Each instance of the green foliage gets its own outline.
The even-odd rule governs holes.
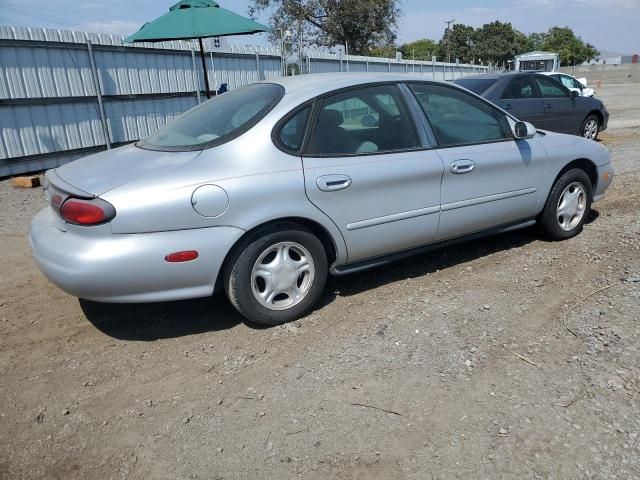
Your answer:
[[[447,30],[439,43],[439,56],[445,61],[449,60],[454,61],[457,59],[464,63],[470,63],[474,60],[476,42],[475,31],[473,27],[462,24],[454,24],[452,28]]]
[[[526,51],[539,51],[543,50],[545,38],[546,34],[542,33],[532,33],[527,37],[528,45]]]
[[[267,9],[271,11],[270,25],[274,30],[271,40],[278,43],[281,31],[290,30],[293,34],[292,42],[296,43],[301,37],[305,44],[313,44],[321,46],[330,46],[348,43],[350,54],[365,54],[377,47],[393,44],[396,37],[397,22],[399,14],[398,0],[252,0],[250,14],[255,17],[259,13]]]
[[[422,39],[401,45],[398,50],[402,53],[403,57],[408,60],[411,59],[427,61],[431,60],[433,55],[438,55],[439,49],[439,45],[431,39]]]
[[[485,62],[489,61],[505,65],[508,61],[513,59],[517,54],[527,51],[528,46],[527,36],[512,27],[511,23],[506,23],[495,21],[484,25],[475,31],[475,42],[474,55]]]
[[[580,63],[593,58],[599,53],[593,45],[584,42],[567,27],[554,27],[545,33],[533,33],[528,36],[516,29],[509,23],[494,21],[477,29],[463,24],[455,24],[450,30],[446,31],[439,43],[439,58],[447,60],[449,52],[451,61],[458,59],[463,63],[479,62],[506,65],[509,60],[513,60],[516,55],[535,50],[541,50],[559,53],[561,58],[562,65],[571,65]]]
[[[593,45],[583,42],[581,38],[576,36],[572,30],[568,27],[552,27],[544,36],[544,41],[541,47],[546,51],[560,53],[561,65],[566,66],[583,63],[597,56],[599,52]]]
[[[386,45],[384,46],[374,47],[370,49],[367,55],[374,57],[394,58],[398,49],[395,45]]]

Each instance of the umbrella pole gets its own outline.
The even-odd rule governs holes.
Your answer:
[[[203,43],[202,38],[199,38],[200,54],[201,59],[202,63],[204,77],[205,89],[205,94],[208,100],[211,98],[207,71],[206,62]]]

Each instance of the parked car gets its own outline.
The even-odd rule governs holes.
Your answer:
[[[554,79],[539,73],[515,73],[478,75],[459,79],[454,82],[484,97],[521,120],[531,123],[538,128],[555,132],[579,135],[595,141],[599,133],[607,128],[609,114],[602,102],[594,98],[580,97]]]
[[[595,93],[594,89],[587,87],[587,82],[586,78],[579,79],[573,76],[564,73],[552,72],[540,72],[543,74],[551,77],[558,81],[568,89],[577,92],[579,96],[589,97],[593,97]]]
[[[341,275],[374,267],[404,256],[471,238],[537,225],[552,239],[567,239],[579,233],[594,201],[601,199],[614,176],[609,153],[602,145],[573,136],[539,132],[484,99],[452,84],[393,74],[325,74],[274,79],[225,93],[191,110],[147,138],[131,145],[93,155],[47,172],[45,189],[50,205],[33,219],[29,240],[38,266],[51,281],[74,296],[101,302],[153,302],[209,296],[220,287],[240,313],[253,322],[274,325],[297,318],[313,307],[321,297],[328,273]]]

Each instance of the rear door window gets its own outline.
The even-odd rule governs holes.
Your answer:
[[[325,98],[309,140],[306,154],[314,156],[334,156],[374,154],[415,149],[420,147],[411,116],[407,110],[398,87],[394,85],[378,85],[351,90]]]
[[[532,81],[529,76],[522,76],[511,79],[504,91],[501,98],[504,99],[530,99],[536,97],[536,92]]]

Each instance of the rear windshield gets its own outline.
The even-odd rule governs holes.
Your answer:
[[[496,83],[497,79],[484,79],[462,78],[464,79],[459,79],[454,82],[455,83],[479,95],[481,95],[489,89],[493,85]]]
[[[219,145],[239,136],[260,121],[280,100],[284,94],[284,89],[280,86],[273,84],[253,84],[220,95],[188,111],[143,140],[139,141],[136,145],[145,149],[168,151],[178,151],[199,150]]]

